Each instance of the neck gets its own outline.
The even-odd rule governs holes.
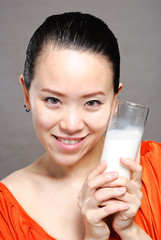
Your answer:
[[[101,138],[98,142],[92,149],[91,151],[86,154],[83,158],[78,161],[78,162],[71,166],[66,166],[60,165],[57,163],[52,159],[51,158],[48,153],[45,153],[38,161],[45,174],[46,175],[52,177],[61,179],[62,178],[83,178],[87,176],[91,170],[92,170],[97,166],[100,161],[102,149],[103,148],[104,138]]]

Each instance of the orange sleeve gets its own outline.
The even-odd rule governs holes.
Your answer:
[[[142,191],[143,195],[142,202],[141,206],[135,218],[135,221],[153,240],[157,240],[161,239],[161,143],[157,143],[152,141],[147,141],[142,143],[141,152],[141,164],[143,169],[142,176]]]

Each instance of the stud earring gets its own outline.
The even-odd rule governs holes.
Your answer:
[[[29,107],[28,109],[24,103],[24,107],[27,113],[28,112],[30,111]]]

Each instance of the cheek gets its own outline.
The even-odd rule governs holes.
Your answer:
[[[57,122],[56,117],[56,115],[51,113],[52,112],[45,108],[44,109],[41,105],[41,107],[37,106],[34,106],[32,113],[33,122],[35,129],[41,129],[48,130],[52,128],[56,123]]]
[[[100,135],[105,133],[105,132],[107,128],[111,113],[112,107],[113,109],[113,104],[115,99],[112,91],[111,93],[102,106],[100,110],[100,111],[94,113],[92,117],[91,117],[89,121],[90,121],[90,125],[92,130],[96,132],[100,132]]]
[[[86,121],[87,124],[90,129],[94,132],[101,132],[99,133],[104,134],[105,130],[106,130],[110,115],[110,108],[111,110],[110,106],[105,108],[102,111],[94,113],[92,117],[90,115],[89,117]]]

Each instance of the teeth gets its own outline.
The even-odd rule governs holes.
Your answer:
[[[59,138],[57,139],[63,143],[68,144],[69,144],[73,145],[79,142],[81,140],[71,140]]]

